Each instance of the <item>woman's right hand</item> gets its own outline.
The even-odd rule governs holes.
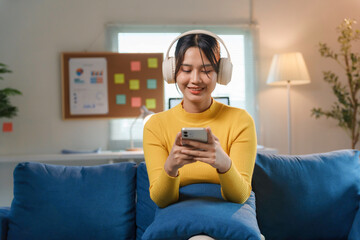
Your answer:
[[[182,150],[189,147],[182,146],[182,142],[181,133],[180,131],[177,135],[174,143],[170,153],[165,163],[164,168],[166,172],[169,176],[175,177],[178,176],[178,170],[185,165],[188,164],[195,162],[197,160],[193,160],[193,157],[185,154],[181,153],[181,149]]]

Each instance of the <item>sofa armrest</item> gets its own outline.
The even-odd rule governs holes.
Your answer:
[[[358,209],[352,225],[348,238],[348,240],[355,240],[360,239],[360,204],[359,202],[359,207]]]
[[[0,240],[5,240],[7,239],[8,225],[9,219],[10,207],[0,207]]]

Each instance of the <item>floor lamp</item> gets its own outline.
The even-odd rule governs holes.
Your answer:
[[[275,86],[283,85],[287,85],[288,119],[288,154],[292,154],[291,147],[291,115],[290,92],[290,85],[294,85],[307,84],[311,82],[305,62],[301,53],[299,52],[290,52],[292,53],[277,54],[273,57],[269,73],[268,75],[267,84]]]

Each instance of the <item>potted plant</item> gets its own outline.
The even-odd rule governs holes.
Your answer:
[[[319,43],[319,51],[322,57],[329,58],[337,62],[341,66],[344,71],[344,76],[340,79],[338,75],[331,71],[323,71],[323,79],[330,84],[333,92],[337,99],[333,104],[330,110],[324,110],[321,108],[312,108],[312,114],[316,119],[323,116],[337,120],[339,126],[346,131],[351,138],[351,148],[355,149],[355,147],[359,140],[360,126],[359,92],[360,86],[360,54],[352,51],[352,45],[356,43],[359,44],[360,34],[360,30],[355,30],[354,25],[357,21],[350,19],[346,19],[336,28],[339,33],[338,42],[340,45],[340,52],[335,52],[325,43]]]
[[[3,88],[5,89],[0,89],[0,118],[11,118],[17,115],[18,109],[10,103],[10,96],[17,95],[21,95],[21,91],[11,88]],[[0,63],[0,80],[1,80],[5,79],[1,76],[4,74],[13,72],[5,65],[6,64]]]

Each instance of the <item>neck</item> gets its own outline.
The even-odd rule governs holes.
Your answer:
[[[206,111],[211,106],[212,102],[212,98],[211,98],[206,101],[197,103],[198,102],[183,101],[183,108],[186,112],[191,113],[198,113]]]

